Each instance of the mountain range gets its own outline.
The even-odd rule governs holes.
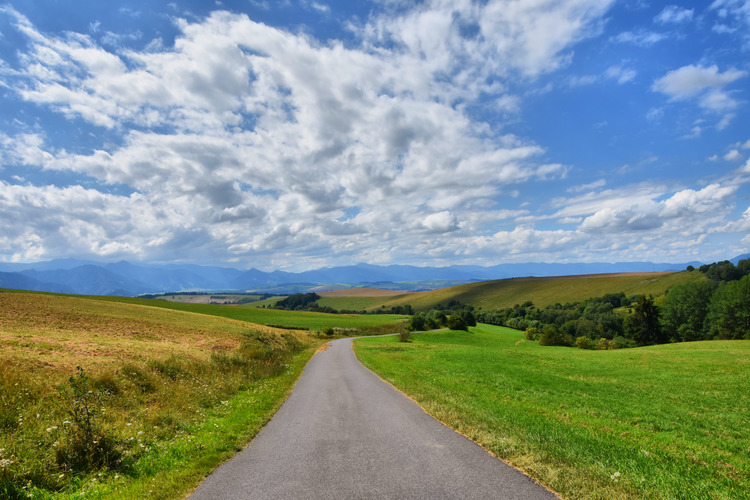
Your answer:
[[[602,263],[538,263],[502,264],[488,267],[465,265],[441,267],[421,267],[405,265],[382,266],[366,264],[325,268],[296,273],[281,271],[264,272],[256,269],[242,270],[224,267],[177,264],[159,265],[122,261],[115,263],[101,263],[68,259],[23,264],[13,263],[0,263],[0,288],[42,291],[74,294],[134,296],[146,294],[186,291],[201,291],[286,293],[318,289],[322,286],[333,288],[343,288],[367,285],[402,290],[421,290],[477,281],[532,276],[553,276],[633,272],[680,271],[690,265],[697,267],[703,263],[691,262],[682,264],[642,262]],[[731,259],[734,264],[750,255],[744,254]]]

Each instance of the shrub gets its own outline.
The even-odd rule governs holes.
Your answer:
[[[608,339],[601,337],[595,346],[596,351],[597,350],[607,350],[612,348]]]
[[[538,340],[541,334],[542,333],[535,327],[530,327],[525,330],[525,338],[528,340],[533,341]]]
[[[549,325],[545,327],[544,331],[539,339],[539,345],[548,346],[573,346],[573,340],[571,336],[561,332],[554,326]]]
[[[400,342],[410,342],[412,341],[411,337],[411,333],[407,331],[403,331],[405,332],[400,332],[398,336]]]
[[[590,349],[591,347],[591,343],[589,338],[584,336],[578,336],[576,340],[576,346],[580,349]]]
[[[323,330],[323,334],[324,333],[328,336],[333,336],[334,334],[334,330],[332,327],[328,327]]]
[[[459,314],[452,314],[448,319],[447,327],[452,330],[457,330],[468,331],[468,327],[464,317]]]

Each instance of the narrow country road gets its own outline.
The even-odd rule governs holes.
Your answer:
[[[314,355],[287,401],[269,423],[239,455],[221,466],[190,496],[191,500],[212,499],[491,499],[555,499],[555,495],[528,477],[497,459],[482,448],[426,414],[420,407],[360,364],[353,352],[350,338],[331,342],[329,349]]]

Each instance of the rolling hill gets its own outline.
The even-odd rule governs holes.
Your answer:
[[[364,304],[364,308],[371,311],[381,308],[390,309],[391,307],[409,304],[417,311],[426,311],[440,304],[445,305],[454,300],[473,306],[478,309],[501,309],[530,301],[541,308],[550,304],[580,301],[593,297],[599,297],[609,293],[623,292],[628,296],[642,294],[663,295],[666,290],[678,284],[706,279],[703,273],[682,271],[678,272],[601,274],[573,276],[517,278],[470,283],[426,292],[410,293],[389,297],[369,297],[365,301],[361,295],[344,298],[340,292],[335,296],[327,295],[318,303],[339,309],[356,309],[358,305]]]

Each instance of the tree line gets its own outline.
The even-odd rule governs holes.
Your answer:
[[[524,330],[529,340],[538,340],[543,345],[563,345],[590,348],[607,349],[699,340],[724,339],[750,339],[750,259],[739,262],[737,266],[727,261],[702,266],[697,270],[689,266],[687,271],[704,273],[708,279],[675,286],[669,290],[661,304],[657,305],[653,297],[642,295],[627,297],[623,292],[573,303],[550,305],[544,308],[537,308],[530,302],[497,311],[480,311],[476,313],[476,321]]]

